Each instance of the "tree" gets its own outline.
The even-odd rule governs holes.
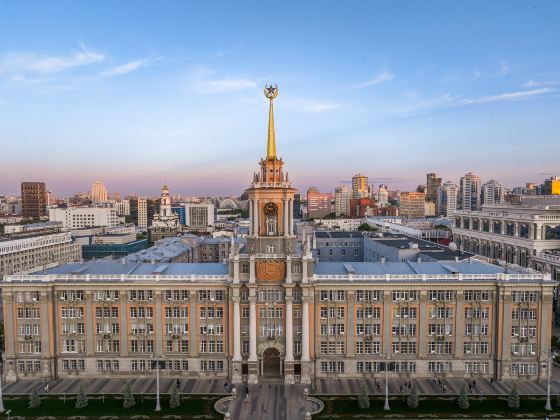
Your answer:
[[[82,384],[80,384],[79,391],[76,398],[75,408],[79,409],[84,408],[88,405],[88,398],[86,393]]]
[[[520,397],[517,389],[517,385],[515,384],[514,383],[513,387],[508,396],[508,407],[515,410],[518,410],[520,406]]]
[[[32,389],[31,393],[29,397],[29,408],[39,408],[41,404],[41,400],[36,385],[34,385]]]
[[[132,392],[131,385],[129,381],[127,381],[123,397],[123,408],[127,409],[131,408],[135,406],[135,401],[134,396]]]
[[[370,403],[365,386],[363,386],[358,397],[358,405],[360,409],[366,409],[370,407]]]
[[[174,386],[171,393],[169,403],[170,408],[175,409],[173,408],[178,408],[181,404],[180,394],[179,396],[178,388]]]
[[[407,398],[407,404],[409,408],[414,409],[418,408],[419,404],[419,400],[418,391],[416,385],[417,384],[413,384],[410,392]]]
[[[365,223],[360,224],[358,228],[358,231],[371,231],[373,230],[371,226],[367,223],[363,222]]]
[[[464,410],[468,409],[470,405],[466,389],[466,385],[463,385],[463,386],[459,395],[457,399],[457,403],[460,408]]]

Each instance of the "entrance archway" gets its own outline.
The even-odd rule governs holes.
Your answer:
[[[280,354],[277,348],[269,348],[264,351],[262,358],[262,376],[267,377],[281,377],[281,371]]]

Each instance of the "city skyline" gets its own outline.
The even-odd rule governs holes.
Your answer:
[[[425,173],[434,171],[445,180],[458,184],[460,177],[471,170],[485,180],[496,179],[509,188],[559,174],[552,148],[560,124],[555,117],[560,109],[558,90],[560,63],[554,17],[560,8],[556,2],[510,3],[505,21],[501,4],[484,4],[484,9],[440,2],[375,4],[349,10],[332,3],[319,10],[309,5],[298,5],[298,15],[288,5],[232,7],[226,3],[214,10],[200,5],[170,4],[166,9],[148,5],[137,11],[130,3],[83,5],[62,2],[25,8],[19,3],[0,3],[5,22],[0,27],[0,132],[6,157],[0,179],[0,191],[17,194],[21,181],[43,181],[57,197],[87,190],[94,180],[102,179],[110,192],[157,195],[165,181],[175,193],[198,195],[239,194],[250,184],[244,169],[254,164],[255,156],[264,156],[267,108],[261,94],[265,83],[277,83],[281,92],[275,104],[278,153],[290,162],[286,169],[302,194],[311,186],[329,192],[358,172],[369,176],[371,184],[388,184],[392,189],[411,190],[425,181]],[[95,18],[110,9],[101,32]]]

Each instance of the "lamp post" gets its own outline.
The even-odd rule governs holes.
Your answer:
[[[555,348],[552,348],[549,353],[548,357],[547,378],[547,396],[546,403],[544,408],[548,411],[552,410],[550,397],[551,393],[551,373],[552,357],[554,353]]]
[[[383,408],[386,412],[390,410],[388,394],[388,375],[389,363],[390,355],[388,352],[387,357],[387,361],[385,365],[385,399],[384,408]]]
[[[2,389],[2,376],[0,373],[0,413],[3,413],[5,410],[3,402]],[[3,355],[0,352],[0,357],[1,359]]]
[[[156,403],[155,412],[159,412],[161,411],[160,398],[160,392],[159,371],[159,365],[160,359],[159,361],[159,356],[155,355],[152,356],[155,361],[156,365]]]

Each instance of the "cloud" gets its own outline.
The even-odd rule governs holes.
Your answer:
[[[375,76],[371,79],[365,82],[352,86],[354,88],[364,88],[369,87],[383,83],[395,79],[395,77],[393,73],[387,71],[383,71]]]
[[[24,52],[14,53],[6,55],[0,59],[0,74],[14,74],[37,73],[53,73],[76,67],[88,65],[105,60],[104,54],[90,50],[84,44],[80,44],[80,49],[67,56],[46,56],[38,54],[34,52]]]
[[[557,89],[545,87],[545,88],[512,92],[504,93],[502,94],[485,96],[477,98],[469,99],[465,98],[460,100],[459,103],[467,105],[474,104],[497,102],[514,101],[522,100],[537,96],[540,96],[557,91]]]
[[[554,80],[548,81],[538,81],[530,80],[526,83],[525,83],[524,87],[533,87],[550,86],[554,86],[559,84],[559,82]]]
[[[559,90],[555,88],[546,87],[544,88],[509,92],[493,95],[489,95],[473,98],[466,98],[459,95],[454,95],[447,93],[426,101],[419,102],[398,108],[393,112],[396,114],[406,116],[421,114],[434,110],[481,104],[505,102],[517,101],[521,101],[548,95]]]
[[[195,92],[202,94],[215,94],[227,92],[233,92],[256,87],[259,80],[254,80],[242,77],[235,76],[231,76],[219,78],[213,77],[215,75],[215,71],[205,68],[201,68],[194,70],[191,79],[191,83]]]
[[[496,71],[486,73],[481,71],[477,69],[473,72],[473,77],[475,80],[481,78],[491,78],[504,76],[512,72],[512,70],[508,63],[504,60],[503,59],[500,63],[499,69]]]
[[[342,108],[343,105],[341,103],[326,101],[317,101],[315,102],[309,102],[302,105],[302,110],[312,113],[319,113],[337,110]]]
[[[112,68],[105,71],[100,74],[103,76],[116,76],[126,74],[136,70],[146,65],[149,62],[146,60],[136,60]]]
[[[200,92],[207,93],[219,93],[237,91],[246,89],[251,88],[255,88],[257,84],[256,81],[251,80],[243,78],[233,77],[225,77],[227,78],[200,81],[198,87]]]

